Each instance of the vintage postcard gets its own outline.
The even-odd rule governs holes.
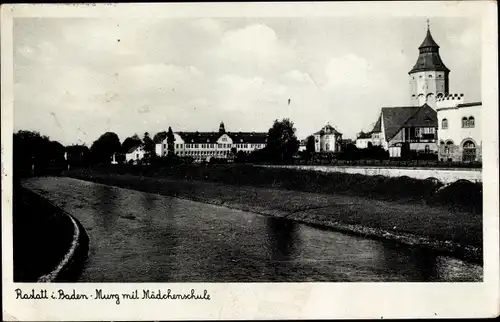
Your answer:
[[[113,320],[399,318],[495,317],[499,314],[498,106],[497,6],[493,1],[448,2],[358,2],[266,3],[224,3],[3,5],[1,9],[3,319],[8,320]]]

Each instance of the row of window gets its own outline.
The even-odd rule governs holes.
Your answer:
[[[227,151],[178,151],[174,152],[178,155],[183,156],[195,156],[193,157],[202,156],[213,156],[218,155],[220,156],[229,154],[229,151],[225,150]],[[164,152],[164,155],[167,155],[167,152]]]
[[[438,78],[442,78],[444,76],[442,74],[438,74]],[[433,75],[431,74],[428,75],[429,78],[433,78]],[[423,76],[424,75],[420,75],[419,78],[422,78]],[[415,79],[414,75],[412,78],[413,79]]]
[[[466,153],[474,154],[475,156],[476,151],[476,147],[475,143],[469,140],[463,143],[463,153],[468,154]],[[446,142],[446,145],[442,140],[440,143],[443,147],[444,145],[443,153],[448,154],[453,152],[454,150],[454,144],[452,140]]]
[[[241,149],[256,148],[262,148],[266,145],[264,144],[186,144],[185,147],[187,149],[196,149],[200,148],[205,149],[211,148],[212,149],[216,147],[220,149],[221,148],[226,148],[228,149],[234,147]],[[175,144],[175,149],[182,149],[183,144]],[[167,144],[163,144],[163,148],[167,150]]]
[[[435,134],[435,128],[431,127],[420,128],[416,127],[415,130],[415,137],[420,137],[425,136],[431,134]]]
[[[475,126],[475,121],[474,117],[470,116],[471,117],[463,117],[462,120],[462,128],[474,128]],[[442,121],[442,129],[447,129],[449,125],[449,123],[447,119],[445,117]]]

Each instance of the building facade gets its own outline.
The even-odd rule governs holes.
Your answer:
[[[315,152],[339,152],[341,149],[342,133],[339,132],[333,127],[329,124],[327,124],[317,132],[313,134],[315,141]]]
[[[439,160],[446,161],[459,161],[466,162],[475,161],[480,162],[482,158],[481,118],[482,102],[464,103],[463,95],[454,94],[443,97],[437,101],[438,128],[439,148]]]
[[[218,132],[178,132],[174,133],[174,154],[181,157],[192,157],[197,162],[208,161],[212,158],[225,159],[234,156],[234,152],[242,151],[248,153],[265,147],[267,143],[267,132],[226,132],[222,122]],[[168,143],[166,139],[160,143],[156,144],[156,154],[159,156],[166,156],[168,153]]]

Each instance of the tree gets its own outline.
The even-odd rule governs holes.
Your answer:
[[[297,153],[299,146],[299,142],[295,134],[296,130],[294,126],[293,122],[286,118],[281,121],[275,120],[273,126],[269,129],[268,134],[266,149],[268,150],[269,154],[273,161],[278,162],[288,162],[292,160],[294,155]]]
[[[142,144],[142,141],[137,134],[135,134],[131,137],[129,137],[124,140],[122,144],[122,150],[121,148],[122,153],[127,153],[131,148],[139,146]]]
[[[306,147],[306,151],[311,154],[315,152],[315,139],[312,135],[307,138]]]
[[[243,163],[247,162],[247,153],[241,150],[236,153],[235,160],[236,163]]]
[[[74,144],[76,145],[67,146],[66,149],[66,159],[69,165],[72,166],[87,166],[89,163],[90,150],[86,145],[82,145]]]
[[[306,156],[307,160],[310,160],[313,155],[315,151],[315,139],[313,135],[310,135],[306,140]]]
[[[112,132],[107,132],[102,135],[95,141],[93,143],[90,149],[91,151],[93,161],[97,163],[110,163],[112,159],[113,154],[120,151],[121,147],[120,141],[118,135]]]
[[[174,148],[175,137],[172,130],[170,126],[169,125],[167,136],[168,154],[170,155],[175,154],[175,146]]]
[[[153,136],[153,140],[155,144],[162,143],[167,137],[167,131],[162,131],[157,133],[156,133],[154,137]]]
[[[156,156],[155,151],[155,145],[153,141],[150,137],[148,132],[145,132],[143,140],[143,144],[145,153],[145,161],[149,161],[150,160]]]
[[[65,147],[57,141],[51,141],[49,137],[41,134],[35,131],[29,131],[21,130],[13,134],[13,168],[15,176],[32,173],[32,169],[36,171],[48,169],[50,167],[59,167],[62,169],[65,165],[66,161],[64,159]]]

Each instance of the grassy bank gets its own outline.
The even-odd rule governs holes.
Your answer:
[[[108,173],[84,170],[86,171],[70,171],[69,176],[95,182],[169,196],[173,196],[235,208],[269,215],[286,217],[295,220],[312,224],[329,227],[353,233],[427,247],[479,263],[482,259],[482,216],[473,213],[457,211],[450,211],[441,207],[432,207],[425,204],[406,203],[341,194],[306,192],[280,188],[278,183],[272,187],[241,185],[231,185],[206,181],[179,179],[179,173],[169,178],[151,177],[129,174]]]
[[[432,180],[423,180],[406,177],[395,177],[373,176],[335,172],[308,171],[286,168],[267,168],[241,164],[218,165],[202,164],[185,164],[181,165],[157,167],[123,165],[117,166],[110,165],[94,168],[94,171],[109,173],[143,175],[157,178],[162,177],[187,180],[199,180],[240,186],[242,185],[327,194],[339,194],[404,203],[427,204],[436,207],[445,207],[450,210],[482,214],[482,183],[464,182],[442,189],[443,184]]]
[[[52,205],[36,194],[17,185],[14,185],[13,210],[13,245],[14,267],[14,282],[36,282],[41,276],[49,273],[61,262],[68,250],[73,240],[74,227],[70,218],[62,214],[60,210]]]

